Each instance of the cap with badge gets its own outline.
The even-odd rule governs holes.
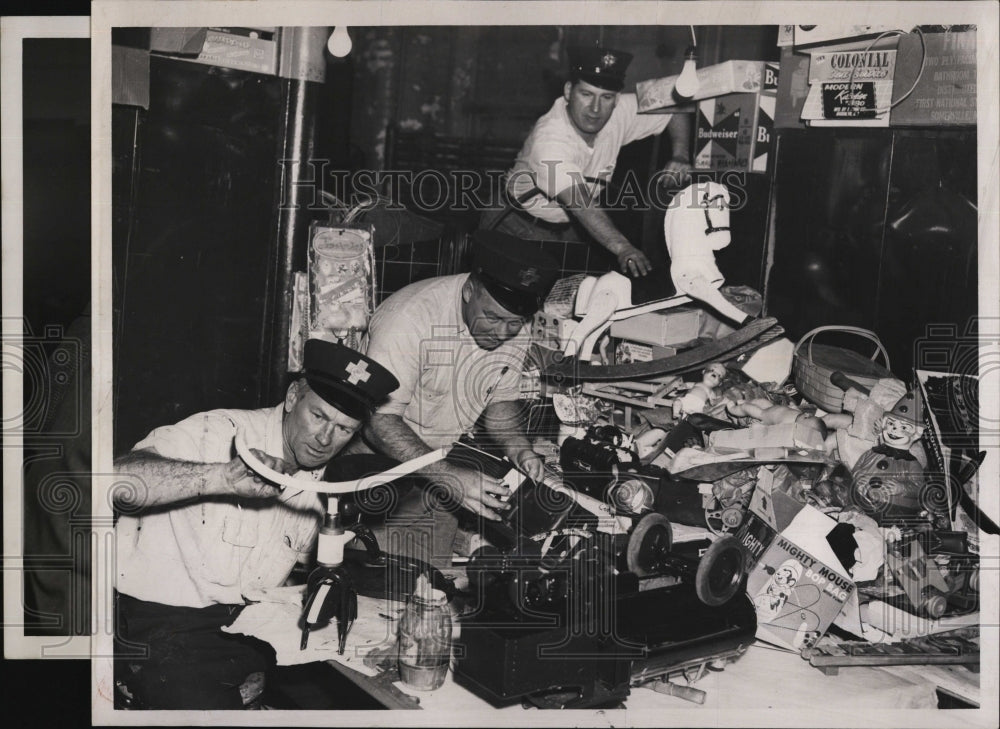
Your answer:
[[[624,88],[626,69],[634,56],[626,52],[596,46],[572,47],[568,49],[571,81],[581,80],[600,88],[612,91],[620,91]]]
[[[399,387],[399,382],[392,373],[372,359],[344,345],[319,339],[309,339],[304,345],[304,375],[312,390],[325,401],[350,417],[361,419],[372,412],[388,395]]]
[[[559,274],[559,266],[553,257],[541,250],[539,241],[527,241],[496,230],[476,230],[472,235],[473,269],[491,296],[508,311],[521,316],[531,316],[538,310]]]

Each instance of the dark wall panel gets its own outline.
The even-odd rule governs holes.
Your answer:
[[[885,342],[893,362],[911,362],[924,368],[937,369],[918,355],[919,341],[927,336],[930,324],[954,327],[959,335],[966,333],[969,319],[976,315],[978,303],[978,280],[976,140],[975,132],[906,132],[894,134],[893,161],[881,271],[876,326]]]
[[[974,131],[932,130],[835,130],[786,131],[779,136],[776,177],[774,262],[767,291],[768,313],[778,318],[794,340],[818,325],[853,325],[876,331],[888,351],[895,375],[908,380],[914,365],[930,366],[915,356],[915,345],[933,325],[946,325],[963,334],[977,311],[978,260],[976,198],[976,140]]]
[[[121,149],[135,133],[137,161],[131,177],[122,158],[116,173],[114,197],[120,203],[131,195],[131,228],[125,233],[118,227],[115,242],[116,277],[115,388],[115,451],[126,450],[154,426],[170,423],[195,412],[216,407],[258,407],[266,364],[261,349],[265,307],[274,264],[275,186],[282,97],[279,78],[153,57],[150,66],[151,106],[146,114],[116,108],[115,135]]]
[[[780,320],[793,339],[815,327],[829,323],[873,328],[875,320],[891,139],[888,132],[853,133],[843,130],[784,134],[780,137],[776,175],[774,263],[768,289],[768,312]]]

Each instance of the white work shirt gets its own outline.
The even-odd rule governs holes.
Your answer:
[[[286,580],[297,560],[309,554],[324,511],[318,493],[285,489],[276,500],[243,502],[213,497],[120,517],[115,527],[117,556],[116,589],[137,599],[178,606],[204,607],[214,604],[239,604],[259,594],[260,589],[279,586]],[[259,410],[218,410],[196,414],[176,424],[155,429],[132,450],[150,450],[166,458],[199,463],[228,463],[235,455],[233,440],[237,427],[245,433],[248,446],[278,458],[283,458],[282,405]],[[313,478],[321,478],[324,468],[311,471]]]
[[[557,99],[550,110],[537,121],[521,150],[509,175],[508,192],[521,207],[538,218],[551,223],[566,223],[570,218],[554,197],[584,179],[592,196],[597,194],[611,179],[621,147],[631,142],[664,131],[671,118],[671,114],[638,114],[636,94],[619,94],[618,101],[607,123],[596,136],[592,146],[588,145],[576,130],[569,117],[566,100],[562,97]],[[536,188],[538,192],[533,197],[523,197]]]
[[[386,299],[376,310],[370,324],[367,355],[395,374],[400,386],[376,412],[399,415],[424,443],[433,448],[449,445],[471,429],[488,403],[519,400],[521,374],[529,342],[529,332],[527,323],[517,335],[492,351],[481,349],[471,335],[461,316],[462,287],[468,278],[468,273],[429,279],[411,284]]]

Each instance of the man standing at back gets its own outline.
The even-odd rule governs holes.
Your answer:
[[[505,207],[483,213],[480,227],[503,231],[522,238],[540,240],[594,240],[615,256],[621,272],[632,277],[646,275],[651,267],[647,256],[627,239],[595,201],[611,179],[621,147],[633,141],[658,133],[669,127],[672,155],[664,170],[665,179],[683,186],[690,178],[690,116],[685,114],[639,114],[636,94],[620,93],[625,84],[625,71],[633,57],[626,52],[596,47],[570,49],[570,79],[550,110],[538,120],[524,144],[507,179]]]

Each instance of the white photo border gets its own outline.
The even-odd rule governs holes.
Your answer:
[[[4,659],[87,659],[91,654],[90,636],[28,636],[24,635],[23,574],[23,500],[22,496],[23,442],[20,426],[23,422],[23,377],[17,369],[7,364],[24,360],[19,354],[23,332],[23,236],[24,232],[23,169],[23,40],[35,38],[89,38],[91,20],[86,16],[5,16],[0,21],[2,61],[2,175],[3,184],[2,229],[3,284],[2,289],[3,367],[3,501]]]
[[[997,111],[997,4],[990,2],[699,2],[473,2],[372,0],[365,2],[168,2],[96,0],[92,6],[93,60],[93,270],[103,274],[94,278],[94,472],[112,473],[111,380],[112,347],[111,336],[111,195],[110,134],[111,130],[110,37],[111,27],[149,26],[470,25],[628,25],[633,24],[758,25],[821,22],[824,18],[849,19],[856,23],[883,23],[906,29],[925,24],[976,24],[978,28],[978,85],[980,317],[996,319],[1000,305],[998,298]],[[853,714],[849,697],[818,697],[815,711],[782,711],[779,707],[705,714],[696,708],[659,711],[531,712],[530,723],[540,726],[559,725],[598,726],[617,725],[808,726],[899,726],[991,725],[995,720],[997,689],[997,630],[984,630],[981,671],[983,710],[923,712],[890,709]],[[166,724],[191,723],[318,726],[331,724],[434,726],[458,725],[499,726],[511,723],[511,713],[448,714],[427,712],[201,712],[114,711],[112,705],[111,635],[100,629],[95,637],[93,684],[93,722],[103,724]],[[110,625],[110,578],[95,571],[95,617],[100,625]],[[996,626],[997,604],[996,569],[983,574],[982,614]],[[997,420],[998,404],[995,392],[982,393],[981,418]],[[983,484],[1000,483],[996,454],[988,458],[981,476]],[[94,488],[94,517],[111,516],[108,500]],[[984,511],[996,515],[998,493],[985,493]],[[982,548],[1000,556],[996,540],[986,540]],[[98,533],[98,542],[111,535]]]

